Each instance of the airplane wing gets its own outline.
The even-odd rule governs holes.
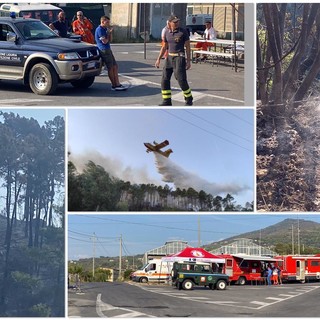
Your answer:
[[[163,148],[168,145],[169,145],[169,141],[167,140],[164,141],[158,144],[155,143],[155,147],[154,145],[155,150],[159,150]]]

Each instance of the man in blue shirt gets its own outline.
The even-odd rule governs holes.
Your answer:
[[[111,90],[116,91],[122,91],[128,89],[120,83],[118,73],[118,65],[115,59],[111,49],[110,43],[112,40],[112,36],[113,28],[110,27],[110,18],[106,16],[102,16],[100,19],[100,25],[96,28],[95,33],[95,40],[100,52],[102,59],[106,66],[108,70],[108,75],[111,82],[112,86]]]
[[[271,281],[272,274],[272,270],[270,266],[268,266],[267,271],[267,284],[270,285],[272,284]]]

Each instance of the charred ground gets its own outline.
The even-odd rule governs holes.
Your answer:
[[[315,211],[319,211],[320,207],[319,184],[320,167],[319,166],[320,124],[319,107],[317,102],[309,102],[296,107],[290,106],[257,106],[257,157],[256,161],[257,183],[257,211],[294,211],[298,212]]]

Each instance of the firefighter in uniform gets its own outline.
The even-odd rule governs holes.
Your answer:
[[[163,41],[164,39],[164,44],[161,49],[158,59],[156,61],[155,66],[159,68],[161,59],[168,48],[168,55],[165,61],[161,82],[162,96],[163,100],[160,106],[172,106],[171,94],[172,96],[170,81],[173,72],[178,82],[181,89],[182,89],[185,100],[185,106],[192,106],[193,100],[191,90],[188,84],[186,70],[190,69],[191,65],[190,54],[190,42],[189,35],[186,29],[179,28],[179,23],[180,19],[176,15],[171,15],[168,20],[169,28],[165,31]]]

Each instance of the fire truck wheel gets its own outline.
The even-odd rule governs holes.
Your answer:
[[[188,280],[185,280],[182,284],[183,289],[186,290],[192,290],[193,288],[193,283],[192,281],[187,279]]]
[[[245,277],[241,277],[239,278],[237,283],[240,285],[245,285],[246,283],[246,278]]]
[[[317,272],[316,277],[317,280],[320,280],[320,272]]]
[[[219,280],[216,285],[217,290],[225,290],[227,286],[227,283],[223,280]]]
[[[149,280],[145,277],[141,277],[143,278],[140,278],[140,282],[143,283],[147,283],[148,281]]]

